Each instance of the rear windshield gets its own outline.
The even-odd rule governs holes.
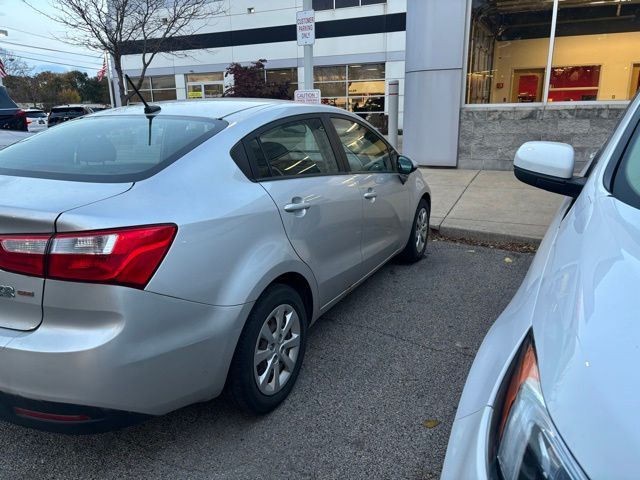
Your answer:
[[[55,108],[51,110],[51,117],[62,116],[75,117],[80,116],[85,114],[85,109],[81,107],[67,107],[63,108]]]
[[[0,151],[0,174],[90,182],[130,182],[150,177],[226,127],[227,121],[190,117],[168,116],[158,116],[150,120],[144,115],[111,116],[85,117],[65,123],[23,140]]]
[[[46,117],[46,114],[42,111],[27,111],[29,112],[25,112],[27,118],[41,118]]]

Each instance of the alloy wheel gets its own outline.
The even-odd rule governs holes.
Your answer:
[[[415,243],[417,252],[422,252],[426,244],[429,226],[427,210],[425,208],[421,208],[418,213],[416,217],[415,236]]]
[[[259,333],[254,352],[254,377],[259,390],[266,395],[273,395],[279,392],[290,378],[296,366],[300,349],[301,333],[300,319],[296,311],[291,305],[285,304],[276,307],[266,318]]]

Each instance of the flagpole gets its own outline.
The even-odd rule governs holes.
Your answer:
[[[105,61],[107,65],[107,75],[109,91],[111,107],[113,108],[115,107],[113,90],[112,79],[109,57],[106,51],[104,53],[105,57]]]

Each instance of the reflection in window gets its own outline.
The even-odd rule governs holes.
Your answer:
[[[292,176],[333,173],[338,172],[338,165],[332,150],[328,137],[321,120],[317,119],[307,120],[307,121],[291,123],[277,127],[261,135],[259,140],[263,151],[269,164],[272,176]]]
[[[390,151],[385,143],[372,131],[358,123],[339,118],[332,118],[332,122],[339,136],[351,170],[355,172],[392,171],[390,155]]]

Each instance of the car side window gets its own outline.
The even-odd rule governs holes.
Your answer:
[[[384,141],[376,134],[368,128],[361,124],[353,121],[341,118],[332,118],[331,120],[336,130],[348,161],[351,170],[355,172],[393,172],[392,152]]]
[[[318,174],[330,174],[339,172],[338,162],[333,152],[328,136],[320,119],[305,119],[281,125],[259,135],[258,139],[263,153],[269,166],[270,176],[274,177],[285,176],[298,176]]]

